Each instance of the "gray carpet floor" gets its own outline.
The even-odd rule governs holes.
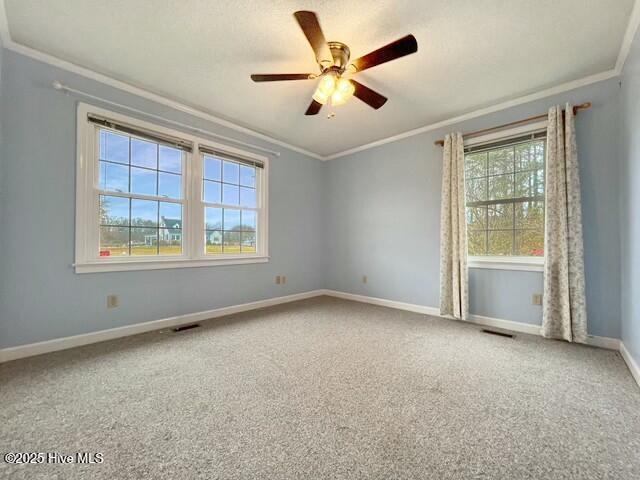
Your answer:
[[[12,362],[0,366],[0,452],[102,452],[105,462],[91,465],[9,465],[0,461],[0,475],[8,478],[179,479],[640,479],[640,391],[618,353],[519,334],[514,340],[481,333],[478,326],[358,303],[322,297],[204,322],[200,328],[179,333],[160,331]]]

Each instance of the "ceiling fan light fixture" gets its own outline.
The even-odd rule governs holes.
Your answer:
[[[355,80],[341,79],[342,74],[349,76],[371,68],[414,53],[418,51],[418,44],[414,36],[410,34],[403,37],[356,59],[350,63],[351,53],[349,48],[346,44],[336,41],[327,41],[322,30],[316,13],[306,10],[294,11],[294,16],[315,55],[315,59],[320,69],[320,74],[307,73],[271,74],[252,74],[251,79],[255,82],[266,82],[296,80],[309,80],[320,78],[312,97],[313,99],[305,112],[305,116],[317,115],[325,104],[342,105],[354,96],[372,108],[378,110],[385,104],[388,99],[379,93]],[[332,111],[328,117],[334,116]]]
[[[335,106],[341,105],[347,102],[353,95],[355,91],[355,87],[352,82],[345,78],[340,78],[337,83],[334,91],[331,97],[331,104]]]
[[[335,91],[337,85],[336,74],[333,72],[329,72],[321,76],[318,86],[312,97],[315,101],[322,104],[326,104],[329,99]]]

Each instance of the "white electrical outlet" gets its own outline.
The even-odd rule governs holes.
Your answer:
[[[275,283],[277,284],[281,284],[281,276],[279,275],[278,274],[275,278]]]
[[[286,284],[286,276],[282,275],[284,276],[281,276],[281,282],[282,284]]]
[[[112,294],[107,296],[107,308],[115,308],[119,306],[119,297],[116,295]]]
[[[542,305],[543,301],[543,295],[539,293],[535,294],[533,294],[532,299],[532,304],[535,305]]]

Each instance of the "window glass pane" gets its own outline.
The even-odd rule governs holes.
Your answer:
[[[223,225],[224,230],[240,230],[241,228],[240,210],[230,209],[225,208],[223,214],[224,212],[224,220]]]
[[[242,210],[241,214],[242,224],[242,230],[249,231],[256,231],[256,212],[249,210]]]
[[[472,231],[468,232],[468,236],[467,240],[468,244],[468,255],[486,255],[486,231],[482,230],[483,231]]]
[[[250,188],[240,187],[240,205],[246,207],[254,208],[257,206],[256,191],[254,188]]]
[[[154,201],[135,199],[131,199],[131,225],[133,226],[158,227],[158,202]]]
[[[256,236],[255,232],[241,232],[241,253],[256,253]]]
[[[129,227],[108,227],[100,226],[100,237],[99,256],[101,257],[122,256],[129,255]]]
[[[222,253],[222,246],[223,232],[218,230],[213,231],[207,230],[205,234],[206,252],[208,254],[218,254]]]
[[[182,172],[182,162],[183,154],[181,150],[163,145],[159,145],[159,170],[181,174]]]
[[[546,139],[537,139],[506,147],[498,147],[483,153],[473,153],[465,155],[465,168],[467,199],[467,227],[468,249],[470,255],[518,255],[527,256],[544,254],[544,201],[509,203],[514,198],[545,198],[544,173]],[[478,206],[473,202],[494,203]],[[486,172],[482,171],[486,165]]]
[[[513,255],[513,230],[507,231],[488,231],[488,255]]]
[[[182,207],[180,204],[165,202],[160,202],[159,209],[161,224],[160,226],[164,228],[174,228],[181,229],[182,227],[181,223],[182,217]]]
[[[538,140],[540,141],[535,141],[517,145],[515,147],[515,152],[516,170],[535,170],[544,168],[545,152],[545,140]]]
[[[182,255],[182,230],[175,228],[160,228],[158,232],[159,236],[159,255]]]
[[[158,195],[165,197],[178,199],[182,198],[181,189],[182,191],[181,183],[182,177],[179,175],[169,173],[159,172],[158,183]]]
[[[223,226],[222,217],[222,208],[213,208],[207,207],[205,210],[205,221],[206,229],[213,230],[222,230]]]
[[[219,159],[206,155],[204,157],[204,177],[205,179],[221,181],[222,180],[221,167],[222,162]]]
[[[251,166],[240,165],[240,185],[250,187],[255,187],[256,168]]]
[[[472,230],[483,229],[487,229],[486,224],[487,206],[481,207],[471,207],[467,208],[467,225],[468,229]]]
[[[147,228],[131,227],[131,255],[157,255],[158,251],[158,228]]]
[[[513,229],[513,204],[501,204],[497,205],[488,205],[488,229]]]
[[[103,225],[129,225],[129,205],[130,200],[127,198],[100,195],[100,223]]]
[[[501,175],[488,178],[489,183],[488,188],[488,199],[505,199],[513,197],[513,188],[514,176],[511,174],[507,175]]]
[[[105,162],[100,161],[100,171],[99,188],[103,190],[118,192],[129,192],[129,166]]]
[[[223,163],[223,182],[228,183],[239,185],[239,164],[234,162],[226,161],[226,159]]]
[[[239,205],[239,186],[233,185],[223,184],[223,190],[222,203],[232,205]]]
[[[241,232],[237,231],[226,231],[226,229],[223,233],[223,253],[240,253],[240,248]]]
[[[204,183],[204,201],[208,203],[221,203],[221,183],[205,180]]]
[[[470,154],[466,156],[465,161],[465,177],[470,178],[485,176],[487,175],[487,152],[482,152],[480,153]]]
[[[467,196],[467,201],[470,202],[483,201],[487,200],[487,178],[480,178],[478,179],[467,180],[465,183],[466,192]]]
[[[147,195],[157,195],[157,171],[141,168],[131,167],[131,193]]]
[[[99,159],[125,164],[129,164],[129,137],[104,130],[100,130],[100,154]]]
[[[182,255],[182,208],[180,204],[164,202],[160,202],[160,219],[159,240],[159,255]]]
[[[509,173],[514,171],[514,151],[513,147],[507,147],[488,151],[488,171],[489,175],[495,175]]]
[[[535,171],[523,172],[516,173],[516,189],[515,196],[516,198],[523,197],[527,197],[542,196],[544,193],[544,170],[540,169]]]
[[[522,229],[534,229],[544,231],[544,202],[524,202],[522,203],[515,204],[516,222],[515,228]]]
[[[157,169],[158,153],[158,144],[134,138],[131,138],[131,164],[134,165],[148,168]]]
[[[542,230],[521,230],[516,232],[516,246],[517,250],[515,254],[525,256],[544,256],[544,234]]]

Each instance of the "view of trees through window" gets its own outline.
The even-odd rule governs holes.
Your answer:
[[[474,256],[544,256],[544,212],[545,158],[546,139],[542,135],[530,136],[505,143],[473,148],[465,154],[465,174],[468,247],[468,254]]]

